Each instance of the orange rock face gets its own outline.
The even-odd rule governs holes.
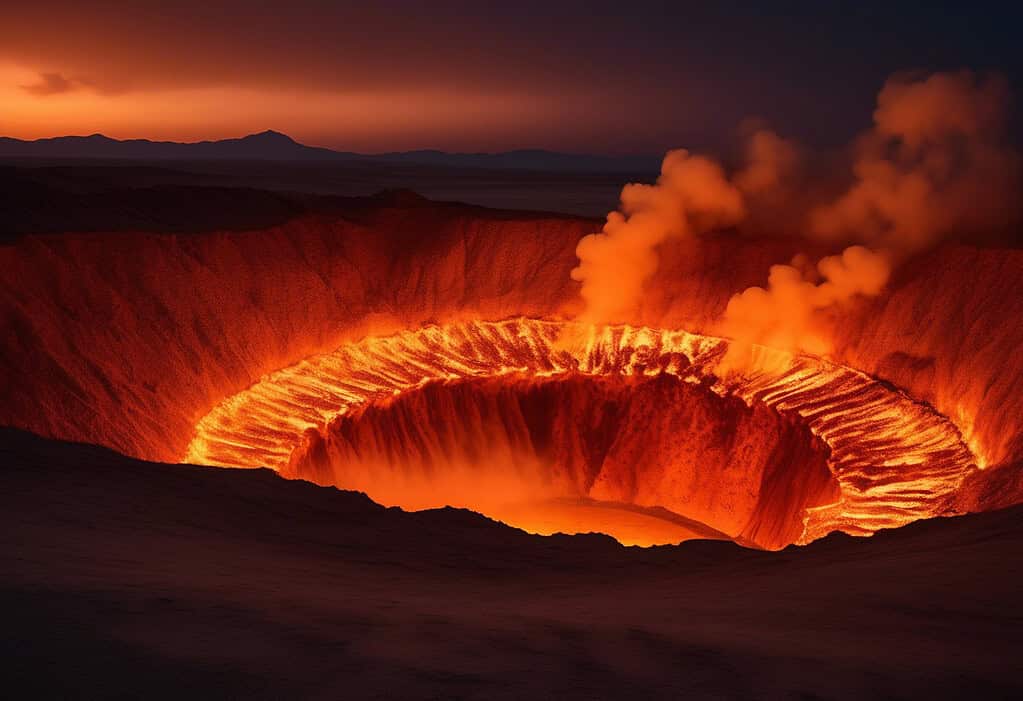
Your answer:
[[[454,384],[399,355],[376,358],[365,372],[396,376],[401,396],[385,401],[372,390],[360,394],[360,407],[337,417],[346,401],[337,386],[295,370],[303,363],[325,362],[364,337],[382,338],[428,325],[565,317],[577,302],[577,285],[570,278],[576,240],[598,226],[588,220],[495,213],[468,207],[421,206],[363,209],[349,218],[306,218],[263,231],[182,235],[121,234],[27,237],[0,249],[0,302],[4,323],[1,423],[56,437],[102,444],[134,456],[167,461],[189,459],[237,465],[271,464],[294,474],[354,487],[340,478],[355,453],[372,456],[385,470],[427,470],[437,462],[420,433],[453,425],[436,417],[468,406],[497,424],[495,443],[563,486],[550,497],[621,503],[640,509],[664,508],[730,537],[768,547],[811,540],[834,528],[861,534],[926,516],[1023,501],[1017,474],[1023,455],[1023,355],[1022,252],[943,248],[904,265],[883,295],[844,316],[834,329],[838,374],[813,383],[802,376],[749,379],[738,387],[682,382],[685,370],[642,369],[637,355],[607,380],[598,372],[537,382],[536,373],[575,369],[529,364],[525,386],[487,377],[522,369],[523,363],[458,374]],[[761,242],[732,238],[668,245],[634,323],[711,333],[731,293],[762,281],[768,265],[788,259],[801,245],[793,241]],[[288,409],[267,414],[258,392],[278,392]],[[599,421],[604,404],[619,406],[629,419]],[[471,461],[470,430],[458,446],[458,462]],[[243,408],[226,422],[230,402]],[[381,437],[392,430],[403,436],[389,443]],[[320,437],[302,440],[309,427]]]
[[[686,538],[672,529],[649,534],[619,533],[616,528],[622,513],[634,518],[638,507],[662,510],[646,512],[647,520],[665,512],[711,526],[712,532],[691,526],[689,537],[727,536],[766,547],[782,547],[802,535],[804,508],[834,502],[840,491],[827,466],[828,449],[807,427],[760,404],[749,407],[739,397],[720,398],[709,389],[666,373],[653,376],[590,376],[574,374],[538,379],[525,376],[493,377],[455,382],[434,382],[398,396],[369,403],[334,419],[321,432],[312,430],[292,456],[284,473],[366,492],[381,502],[414,509],[451,504],[475,509],[529,529],[545,517],[556,521],[561,532],[607,532],[625,542],[644,544],[675,542]]]
[[[191,235],[99,234],[29,237],[0,250],[0,299],[5,337],[2,352],[5,403],[0,408],[0,422],[33,430],[45,435],[102,444],[134,456],[165,461],[180,460],[191,438],[195,423],[225,397],[247,387],[263,375],[370,332],[391,332],[433,320],[464,316],[498,318],[514,313],[543,314],[553,301],[570,297],[571,242],[589,228],[585,222],[566,219],[479,219],[457,209],[380,210],[358,221],[307,219],[264,231]]]

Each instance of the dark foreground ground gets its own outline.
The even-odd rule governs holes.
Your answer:
[[[141,463],[95,447],[50,442],[12,430],[0,430],[0,611],[5,697],[248,698],[990,698],[1023,696],[1023,605],[1019,563],[1023,550],[1023,508],[922,523],[862,540],[836,535],[805,548],[765,554],[722,542],[692,542],[676,548],[625,549],[599,536],[545,538],[530,536],[461,510],[408,513],[381,508],[359,495],[280,479],[272,473]]]

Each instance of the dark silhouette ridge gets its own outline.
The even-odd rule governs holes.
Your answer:
[[[1017,665],[1023,646],[1018,554],[1023,546],[1023,508],[918,523],[866,539],[835,535],[805,547],[769,554],[714,540],[649,549],[623,548],[604,536],[532,536],[463,510],[445,509],[414,513],[380,507],[362,495],[280,478],[267,470],[232,470],[145,463],[93,446],[52,441],[9,429],[0,430],[0,504],[7,524],[0,534],[0,566],[9,574],[0,593],[8,687],[33,697],[77,696],[171,698],[280,697],[494,698],[710,698],[1018,697],[1023,691]]]
[[[0,158],[168,160],[253,160],[314,162],[355,161],[414,164],[451,167],[574,172],[657,172],[661,161],[659,156],[611,156],[565,153],[536,149],[524,149],[495,153],[453,153],[436,150],[421,150],[367,154],[307,146],[280,132],[268,130],[238,138],[187,143],[142,139],[118,140],[99,134],[84,136],[62,136],[29,141],[0,136]]]
[[[351,157],[355,155],[302,145],[282,133],[268,130],[239,138],[189,143],[154,141],[146,139],[117,140],[98,133],[87,136],[63,136],[29,141],[0,137],[0,158],[109,158],[171,160],[193,159],[286,160],[309,160]]]
[[[244,231],[274,227],[304,216],[325,216],[358,219],[361,212],[381,208],[426,208],[468,213],[486,208],[454,202],[435,202],[407,188],[387,188],[372,195],[360,197],[230,186],[214,176],[146,166],[104,167],[56,167],[34,168],[0,166],[0,241],[12,240],[24,235],[107,232],[133,232],[193,234],[214,231]],[[487,210],[490,216],[503,217],[501,212]],[[527,212],[510,213],[506,216],[525,216]],[[568,215],[548,214],[549,218]]]

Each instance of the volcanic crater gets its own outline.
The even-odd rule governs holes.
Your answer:
[[[950,510],[950,496],[976,464],[954,425],[925,406],[860,373],[823,361],[756,349],[771,360],[760,370],[723,382],[712,373],[727,348],[726,340],[675,331],[516,319],[495,323],[471,322],[365,339],[276,372],[226,400],[200,421],[185,459],[190,462],[245,467],[269,465],[289,476],[365,491],[378,501],[414,509],[457,504],[538,532],[603,532],[633,544],[664,544],[696,537],[726,537],[768,549],[809,542],[835,529],[861,535]]]
[[[1019,274],[1020,256],[1005,252],[998,273],[972,290],[938,288],[950,310],[975,309],[974,325],[988,333],[989,345],[948,333],[957,315],[923,319],[915,315],[928,278],[954,278],[965,257],[985,266],[985,251],[941,250],[906,267],[883,302],[840,341],[836,362],[756,346],[757,362],[741,373],[717,372],[730,341],[703,332],[733,290],[754,282],[765,266],[798,245],[784,240],[712,240],[663,250],[664,268],[689,274],[657,276],[639,319],[650,325],[602,326],[564,320],[578,289],[570,278],[575,243],[594,223],[566,217],[499,212],[406,197],[348,202],[343,216],[309,216],[263,230],[196,234],[76,234],[22,237],[6,247],[3,286],[10,341],[5,347],[9,396],[3,422],[54,437],[98,443],[140,458],[235,467],[271,467],[283,475],[365,492],[382,503],[411,509],[461,505],[532,532],[604,532],[628,544],[652,545],[715,537],[769,550],[810,542],[836,530],[860,536],[922,519],[1013,502],[1016,488],[992,490],[986,472],[991,463],[1018,471],[1018,418],[996,399],[1012,391],[1021,374],[995,372],[990,355],[1018,364],[1006,352],[1018,331],[987,317],[981,302]]]

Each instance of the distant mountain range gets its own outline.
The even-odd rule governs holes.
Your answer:
[[[159,161],[244,160],[311,162],[364,161],[403,164],[418,164],[448,167],[579,172],[657,172],[660,159],[654,156],[605,156],[563,153],[543,150],[518,150],[496,153],[452,153],[434,150],[364,154],[307,146],[282,133],[269,130],[239,138],[189,143],[154,141],[144,139],[118,140],[99,134],[88,136],[65,136],[29,141],[0,136],[0,158],[87,159]]]

